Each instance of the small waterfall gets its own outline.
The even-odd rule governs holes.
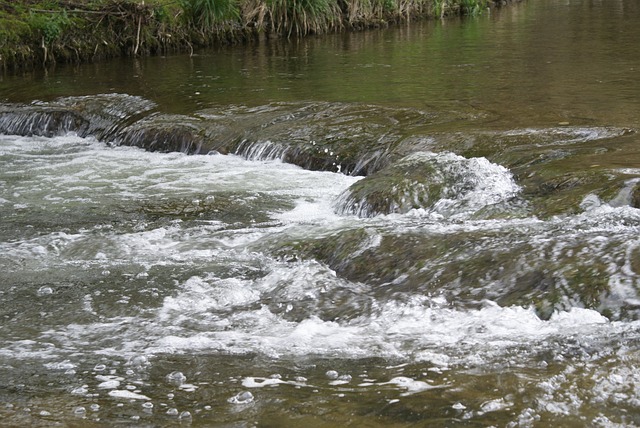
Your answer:
[[[238,146],[235,151],[236,154],[250,160],[258,161],[263,160],[282,160],[287,152],[287,147],[270,141],[251,142],[245,139]]]
[[[40,101],[29,104],[0,104],[0,133],[14,135],[51,137],[71,133],[84,137],[90,136],[113,145],[124,145],[140,147],[152,151],[168,152],[177,151],[191,154],[217,152],[237,154],[251,160],[280,160],[310,170],[319,170],[343,173],[349,175],[369,175],[383,168],[398,156],[393,152],[402,139],[400,129],[425,120],[425,114],[406,111],[402,109],[397,111],[356,104],[324,103],[271,104],[253,108],[233,106],[222,109],[209,109],[189,115],[169,114],[155,111],[155,103],[140,97],[123,94],[100,94],[91,96],[65,97],[46,102]]]
[[[340,214],[354,214],[361,217],[371,217],[381,214],[406,213],[412,210],[421,210],[426,213],[449,218],[468,217],[490,206],[509,202],[517,196],[520,190],[509,170],[484,158],[466,158],[450,153],[419,152],[408,156],[393,164],[355,183],[336,200],[336,212]]]
[[[271,140],[255,142],[244,139],[237,147],[234,153],[247,159],[256,161],[265,160],[280,160],[286,163],[297,165],[305,169],[315,171],[328,171],[349,174],[353,174],[355,170],[355,163],[351,161],[340,160],[340,156],[325,147],[318,145],[314,141],[296,144],[276,143]]]
[[[198,120],[188,116],[178,115],[152,114],[151,115],[131,124],[117,133],[113,138],[113,144],[118,145],[124,145],[140,147],[150,151],[169,152],[180,152],[193,154],[210,151],[204,147],[203,127]]]
[[[640,208],[640,189],[639,185],[640,181],[640,178],[628,179],[630,180],[625,181],[624,186],[618,193],[609,203],[610,206],[616,207],[627,206],[631,206],[636,208]]]
[[[101,140],[108,140],[120,129],[141,114],[149,111],[155,107],[154,103],[140,97],[123,94],[102,94],[98,95],[77,97],[63,97],[50,102],[37,101],[30,104],[6,104],[0,105],[0,133],[14,135],[51,137],[73,132],[83,137],[92,136]]]
[[[380,149],[360,157],[352,168],[348,168],[348,173],[352,175],[368,175],[377,171],[388,165],[390,161],[391,155],[388,148],[386,149]]]
[[[74,132],[80,135],[86,135],[90,123],[76,112],[61,109],[49,108],[44,109],[31,106],[23,106],[16,108],[9,108],[6,106],[0,106],[0,133],[12,135],[53,137],[59,135],[63,135],[70,132]]]

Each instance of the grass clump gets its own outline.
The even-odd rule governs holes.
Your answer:
[[[468,15],[472,15],[472,16],[476,15],[480,13],[488,7],[487,0],[461,0],[460,5],[461,10],[463,14]]]
[[[58,12],[45,14],[34,12],[30,12],[27,23],[31,30],[42,37],[43,43],[50,44],[58,39],[66,29],[70,27],[72,22],[68,16],[66,10],[62,10]]]
[[[289,36],[293,34],[300,35],[306,35],[312,33],[318,34],[337,29],[341,27],[341,11],[336,0],[265,0],[266,7],[268,12],[272,28],[277,33]]]
[[[239,21],[240,15],[240,6],[238,0],[179,0],[179,4],[187,25],[203,34],[207,33],[218,28],[223,25]]]

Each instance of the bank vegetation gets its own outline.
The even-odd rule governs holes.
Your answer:
[[[184,51],[220,43],[227,44],[245,42],[264,37],[293,37],[347,30],[358,30],[425,18],[442,18],[449,15],[473,15],[507,1],[483,0],[19,0],[0,0],[0,68],[7,70],[48,66],[60,62],[83,62],[121,56],[134,56]]]

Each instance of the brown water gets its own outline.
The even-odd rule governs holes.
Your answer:
[[[0,178],[0,425],[13,426],[418,426],[640,426],[640,136],[640,4],[636,1],[571,1],[531,0],[473,18],[417,23],[396,28],[207,50],[195,55],[129,59],[0,76]]]

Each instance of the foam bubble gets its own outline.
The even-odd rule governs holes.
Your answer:
[[[106,380],[97,385],[97,388],[102,389],[117,389],[120,385],[120,381],[116,380]]]
[[[183,373],[178,371],[174,371],[166,375],[165,379],[166,379],[168,383],[178,386],[180,386],[186,383],[187,378],[186,377]]]
[[[71,394],[78,395],[87,395],[89,390],[88,387],[88,385],[84,385],[79,387],[74,388],[71,390]]]
[[[39,296],[45,296],[53,294],[54,292],[52,288],[48,286],[43,286],[38,289],[37,294]]]
[[[65,360],[61,362],[51,363],[45,363],[44,365],[47,369],[54,370],[71,370],[76,368],[76,364],[73,363],[68,360]]]
[[[150,401],[151,399],[144,395],[137,393],[125,390],[111,390],[108,395],[115,398],[134,400],[143,400]]]
[[[487,413],[506,409],[514,405],[513,403],[502,398],[490,400],[481,404],[480,409],[480,413]]]
[[[333,380],[337,379],[339,375],[337,371],[333,370],[328,370],[325,374],[326,377],[332,380]]]
[[[242,391],[227,400],[230,404],[244,405],[252,403],[254,401],[254,397],[252,393],[248,391]]]
[[[268,386],[276,386],[282,384],[286,384],[286,382],[280,379],[263,378],[253,377],[247,377],[242,380],[242,386],[249,388],[262,388]]]
[[[406,391],[400,395],[405,396],[416,394],[428,390],[437,388],[441,388],[444,386],[437,386],[431,385],[423,381],[416,380],[408,377],[403,376],[399,376],[391,379],[387,382],[381,383],[378,385],[394,385]]]

